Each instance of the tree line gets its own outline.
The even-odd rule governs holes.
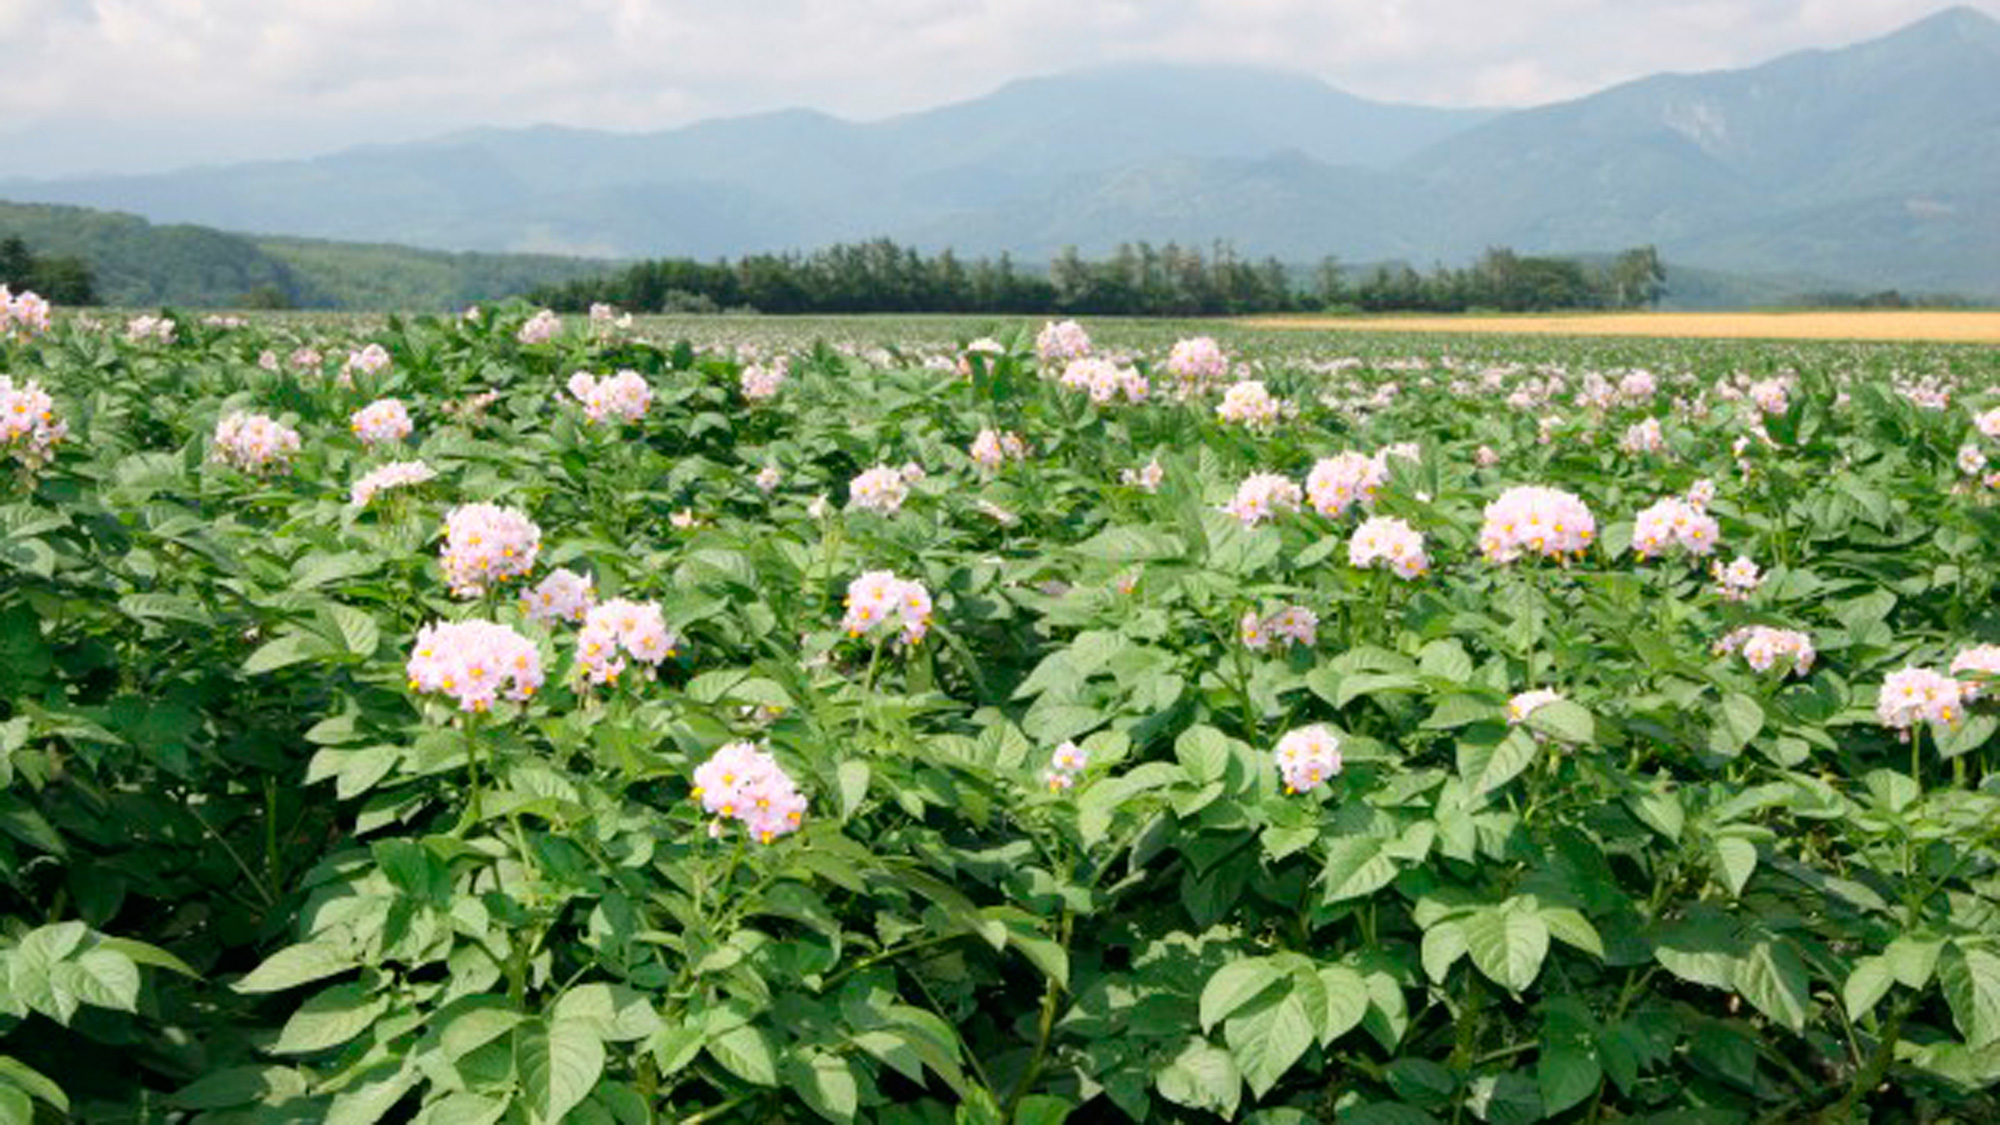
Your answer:
[[[19,236],[0,237],[0,284],[14,292],[31,291],[57,305],[77,306],[98,304],[94,275],[87,263],[79,257],[36,255]]]
[[[1086,259],[1074,248],[1065,249],[1043,270],[1021,267],[1009,254],[966,260],[947,250],[931,256],[884,238],[804,253],[759,254],[712,262],[673,257],[639,262],[611,274],[536,289],[529,299],[563,311],[581,311],[598,302],[640,312],[702,312],[748,310],[772,314],[949,313],[1205,316],[1337,309],[1451,311],[1479,308],[1516,311],[1580,308],[1632,308],[1652,305],[1663,293],[1664,270],[1653,247],[1640,247],[1603,260],[1524,256],[1502,247],[1490,250],[1470,267],[1419,273],[1407,266],[1381,267],[1357,273],[1329,256],[1310,271],[1296,270],[1271,257],[1252,262],[1240,257],[1223,241],[1202,249],[1142,242],[1122,244],[1106,259]]]

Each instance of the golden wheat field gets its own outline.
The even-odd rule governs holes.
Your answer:
[[[1668,312],[1543,315],[1347,317],[1281,317],[1248,319],[1245,323],[1256,327],[1307,330],[1444,332],[1586,336],[1633,336],[1675,338],[1730,338],[1913,341],[2000,343],[2000,311],[1918,310],[1859,310],[1780,312]]]

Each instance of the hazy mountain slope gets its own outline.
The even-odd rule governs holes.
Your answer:
[[[366,147],[319,158],[135,177],[0,183],[0,196],[82,203],[220,227],[459,249],[709,257],[811,247],[884,235],[932,248],[1043,257],[1067,245],[1101,253],[1124,241],[1232,242],[1243,254],[1462,262],[1495,245],[1548,253],[1654,244],[1671,260],[1776,275],[1818,274],[1863,287],[1950,288],[2000,296],[2000,239],[1989,200],[2000,183],[2000,23],[1971,9],[1950,9],[1871,42],[1786,56],[1747,70],[1651,77],[1561,104],[1503,114],[1385,105],[1349,96],[1311,77],[1224,67],[1134,65],[1017,81],[976,100],[861,124],[802,110],[715,121],[644,135],[560,128],[473,130],[417,144]]]
[[[242,235],[193,225],[155,225],[137,216],[65,206],[0,202],[0,237],[18,236],[37,254],[81,257],[91,268],[100,300],[112,306],[145,307],[169,304],[197,307],[236,307],[251,290],[271,286],[302,307],[446,310],[608,270],[612,262],[571,257],[454,253],[390,246]]]
[[[306,161],[277,161],[149,176],[0,182],[0,195],[130,210],[157,219],[325,237],[380,239],[447,248],[507,249],[573,247],[605,253],[713,253],[814,245],[936,223],[943,217],[1047,194],[1080,176],[1157,162],[1259,158],[1289,148],[1329,162],[1382,165],[1492,116],[1486,112],[1383,105],[1344,94],[1313,78],[1236,68],[1133,66],[1014,82],[983,98],[873,123],[851,123],[804,110],[722,120],[651,134],[625,135],[555,127],[473,130],[418,144],[365,147]]]
[[[1814,270],[1838,262],[1844,274],[1922,285],[1984,280],[1986,290],[2000,289],[1993,267],[1971,269],[1973,260],[2000,252],[1977,208],[1925,209],[1922,200],[1974,194],[2000,183],[2000,23],[1967,9],[1951,9],[1886,37],[1840,50],[1801,52],[1749,70],[1649,78],[1572,102],[1513,113],[1437,144],[1396,170],[1431,217],[1439,252],[1458,257],[1498,242],[1526,249],[1655,243],[1671,256],[1693,259],[1702,248],[1729,248],[1722,266]],[[1832,247],[1846,238],[1842,216],[1858,206],[1873,216],[1868,240]],[[1893,221],[1901,198],[1907,223]]]

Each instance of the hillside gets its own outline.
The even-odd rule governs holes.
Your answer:
[[[77,207],[0,202],[0,236],[19,236],[38,254],[79,257],[90,264],[101,300],[113,306],[144,307],[171,304],[193,307],[233,307],[254,290],[271,289],[303,308],[448,310],[476,301],[515,295],[538,285],[585,276],[610,267],[608,262],[570,257],[441,252],[403,247],[243,235],[187,224],[156,225],[136,216]]]
[[[1815,276],[1849,288],[1959,291],[2000,297],[2000,22],[1959,7],[1867,43],[1789,55],[1749,69],[1648,77],[1565,103],[1505,113],[1380,104],[1346,94],[1315,77],[1228,67],[1133,65],[1020,80],[967,102],[868,123],[797,109],[633,135],[560,127],[472,130],[418,143],[360,148],[319,157],[133,177],[0,182],[0,195],[117,208],[165,222],[446,249],[611,257],[723,257],[885,237],[922,248],[1045,260],[1067,245],[1100,256],[1126,241],[1230,242],[1246,256],[1462,262],[1497,244],[1533,254],[1651,244],[1676,263],[1742,273]],[[480,260],[423,263],[424,300],[457,299],[482,287],[446,281],[505,269]],[[286,269],[323,268],[327,255],[289,249],[271,255]],[[350,294],[367,273],[348,255],[337,282]],[[299,285],[330,283],[322,273],[292,279]]]

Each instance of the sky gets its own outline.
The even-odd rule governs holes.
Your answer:
[[[1245,64],[1305,72],[1365,98],[1432,105],[1518,107],[1563,100],[1660,71],[1698,71],[1751,65],[1792,50],[1839,46],[1888,32],[1946,6],[1933,0],[970,0],[0,0],[0,176],[53,176],[314,155],[358,144],[416,140],[467,127],[551,123],[626,131],[667,128],[707,118],[802,106],[864,121],[979,96],[1014,78],[1116,62],[1147,61]],[[1966,5],[2000,17],[2000,0],[1976,0]]]

